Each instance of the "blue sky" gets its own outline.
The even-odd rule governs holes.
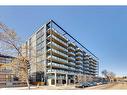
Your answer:
[[[112,71],[118,75],[118,76],[127,75],[127,7],[123,6],[123,7],[118,6],[110,7],[112,6],[105,7],[107,6],[99,6],[101,7],[93,6],[69,6],[71,7],[63,6],[59,6],[55,7],[51,6],[37,6],[39,7],[31,6],[27,7],[23,6],[19,6],[11,7],[13,6],[8,7],[2,6],[0,8],[0,21],[4,23],[10,27],[16,30],[17,32],[21,37],[24,41],[35,31],[43,24],[49,20],[50,19],[52,19],[62,27],[69,33],[79,41],[92,52],[100,59],[100,72],[105,69]]]

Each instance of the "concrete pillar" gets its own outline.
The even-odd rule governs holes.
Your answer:
[[[74,86],[76,82],[75,78],[75,74],[73,78],[74,82]]]
[[[66,74],[66,87],[68,84],[68,74]]]
[[[55,87],[57,83],[57,75],[55,71]]]
[[[63,85],[62,81],[62,77],[61,80],[61,85]]]

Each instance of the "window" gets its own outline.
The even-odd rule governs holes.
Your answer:
[[[36,35],[37,39],[44,35],[44,26],[42,29],[38,31]]]

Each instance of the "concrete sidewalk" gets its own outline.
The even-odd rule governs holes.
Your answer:
[[[30,90],[68,90],[75,89],[75,86],[74,85],[71,85],[67,86],[32,86],[31,85]],[[8,88],[0,88],[1,91],[2,89],[5,90],[28,90],[28,87],[12,87]]]

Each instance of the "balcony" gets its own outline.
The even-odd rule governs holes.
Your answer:
[[[75,61],[75,58],[71,57],[68,57],[68,60],[71,61]]]
[[[84,67],[89,67],[89,64],[84,64]]]
[[[89,57],[85,57],[82,59],[86,60],[89,60]]]
[[[76,48],[76,51],[82,52],[83,51],[79,48]]]
[[[90,66],[88,67],[91,69],[96,70],[96,67]]]
[[[76,64],[82,64],[82,61],[76,61]]]
[[[59,50],[61,50],[65,52],[67,52],[69,51],[65,48],[53,42],[48,42],[48,44],[47,45],[52,48]]]
[[[78,57],[77,55],[76,60],[83,60],[83,58],[79,56]]]
[[[75,56],[74,52],[68,52],[68,55],[73,56]]]
[[[95,73],[96,73],[96,70],[91,69],[88,71]]]
[[[69,46],[68,49],[70,52],[74,52],[75,50],[75,48]]]
[[[75,66],[75,63],[73,62],[69,62],[68,65],[73,66]]]
[[[57,68],[68,69],[69,67],[64,65],[53,62],[51,63],[52,62],[48,63],[48,66],[51,66]]]
[[[89,74],[89,71],[85,71],[85,74]]]
[[[84,71],[89,71],[89,68],[87,67],[83,68],[86,70]]]
[[[79,71],[82,72],[84,71],[80,69]]]
[[[51,69],[53,70],[49,69],[48,72],[54,72],[61,73],[65,73],[65,74],[69,72],[64,70],[63,70]]]
[[[97,64],[92,63],[91,65],[94,67],[97,67]]]
[[[56,37],[53,35],[51,36],[50,34],[47,38],[49,39],[47,40],[51,40],[56,43],[59,44],[59,45],[65,47],[66,49],[68,45],[66,44],[68,43],[66,43],[60,39]]]
[[[48,31],[48,33],[52,34],[51,33],[55,36],[66,42],[68,42],[68,39],[64,36],[58,32],[56,32],[58,31],[53,28],[52,29],[50,28],[46,31]]]
[[[66,59],[68,56],[68,55],[61,52],[54,49],[49,49],[46,51],[50,53],[51,51],[55,54],[52,54]]]
[[[81,65],[78,66],[83,69],[83,66]]]
[[[89,63],[89,60],[85,60],[84,63]]]
[[[68,63],[68,61],[58,57],[49,55],[47,58],[48,59],[59,63],[66,64]]]
[[[75,71],[75,68],[71,67],[67,68],[70,70]]]
[[[96,65],[97,63],[97,61],[91,59],[90,62]]]
[[[75,49],[76,45],[74,43],[70,42],[69,41],[68,45],[74,47]]]
[[[76,55],[78,56],[82,56],[84,55],[80,52],[76,52]]]

